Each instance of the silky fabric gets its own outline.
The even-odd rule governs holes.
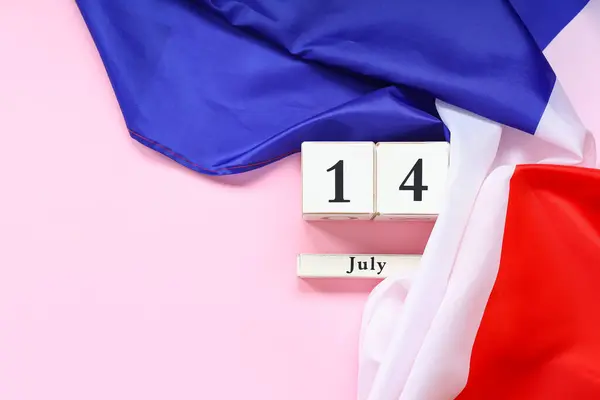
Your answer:
[[[190,0],[77,0],[80,9],[100,53],[132,137],[188,167],[205,174],[222,175],[252,170],[298,151],[302,141],[442,141],[451,139],[433,104],[437,98],[531,134],[535,132],[556,78],[524,23],[508,1],[497,0],[482,2],[476,0],[403,2],[392,0],[298,0],[284,3],[277,0],[210,1]]]
[[[498,274],[475,340],[467,384],[458,399],[513,399],[518,400],[567,399],[590,400],[600,398],[600,315],[598,311],[600,292],[597,287],[600,277],[600,170],[587,168],[544,165],[521,165],[516,168],[511,179],[502,254]]]

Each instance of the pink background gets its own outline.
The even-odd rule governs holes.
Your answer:
[[[130,140],[100,59],[74,2],[66,0],[0,0],[0,257],[0,400],[213,399],[349,400],[356,397],[358,331],[363,305],[375,281],[301,281],[295,277],[295,259],[299,252],[360,252],[383,253],[422,251],[431,227],[428,223],[402,226],[395,223],[343,222],[305,223],[300,216],[300,173],[297,155],[255,172],[234,177],[210,178],[188,170]],[[565,81],[585,122],[599,130],[598,102],[588,96],[600,90],[597,83]]]

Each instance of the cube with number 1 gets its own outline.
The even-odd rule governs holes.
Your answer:
[[[375,144],[371,142],[303,142],[301,149],[302,177],[302,208],[303,218],[307,220],[337,220],[372,219],[375,213]]]
[[[417,219],[435,219],[440,211],[446,186],[446,181],[449,165],[449,144],[445,142],[433,142],[403,143],[388,142],[377,144],[377,193],[376,220]]]

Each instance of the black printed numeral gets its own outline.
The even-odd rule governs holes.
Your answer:
[[[428,186],[423,185],[423,163],[422,159],[418,159],[408,174],[404,179],[399,188],[399,190],[406,190],[413,191],[413,197],[414,201],[422,201],[423,191],[428,190]],[[406,185],[407,181],[414,174],[413,185]]]
[[[351,201],[344,199],[344,160],[339,160],[338,162],[328,169],[327,168],[326,172],[335,171],[334,180],[335,178],[335,195],[334,199],[329,200],[330,203],[346,203]]]

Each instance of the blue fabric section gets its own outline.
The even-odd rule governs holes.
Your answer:
[[[450,138],[434,107],[436,97],[499,122],[534,133],[556,78],[534,41],[511,5],[502,1],[470,1],[423,0],[415,3],[392,0],[299,0],[284,2],[277,0],[208,1],[192,0],[81,0],[77,1],[105,65],[132,137],[198,172],[220,175],[241,172],[265,165],[299,150],[302,140],[358,140],[383,141],[446,140]]]
[[[590,0],[509,0],[537,43],[540,49],[545,49],[548,45],[587,4]]]

